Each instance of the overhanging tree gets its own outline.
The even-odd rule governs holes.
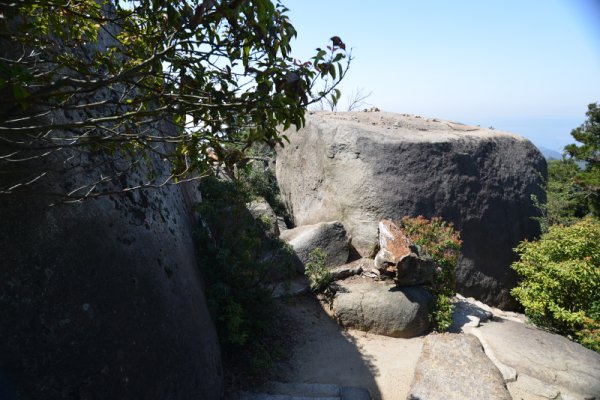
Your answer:
[[[277,127],[303,126],[306,107],[327,97],[337,101],[339,93],[336,87],[347,71],[351,59],[341,39],[335,35],[325,49],[318,49],[308,62],[292,59],[290,42],[297,34],[286,14],[288,9],[277,0],[188,0],[182,1],[148,0],[105,2],[94,0],[40,0],[0,1],[0,194],[29,193],[55,167],[45,167],[44,160],[54,165],[73,158],[75,154],[115,154],[128,165],[112,176],[103,175],[64,192],[52,193],[70,202],[107,193],[106,186],[153,157],[169,160],[171,169],[165,180],[152,174],[135,187],[156,187],[209,173],[213,157],[231,166],[244,158],[244,150],[257,141],[273,146],[286,140]],[[42,168],[31,168],[32,161],[41,162]],[[132,190],[126,184],[120,190]]]

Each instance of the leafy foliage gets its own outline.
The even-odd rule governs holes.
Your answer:
[[[309,260],[306,264],[305,274],[309,278],[310,288],[313,292],[319,293],[324,291],[333,280],[330,272],[325,264],[327,256],[320,248],[314,248],[309,255]]]
[[[69,158],[69,151],[118,153],[135,162],[152,154],[171,163],[171,182],[211,170],[210,148],[223,163],[234,165],[244,157],[244,152],[253,142],[264,142],[271,146],[286,141],[276,127],[303,126],[305,107],[328,96],[336,102],[340,95],[336,87],[345,74],[350,60],[342,40],[335,36],[306,63],[291,58],[290,42],[297,34],[287,15],[288,9],[277,0],[137,0],[133,1],[83,0],[79,1],[51,0],[27,1],[1,2],[0,28],[0,159],[2,163],[23,163],[35,158],[49,159],[50,154]],[[107,178],[68,193],[57,193],[74,199],[102,194]],[[18,179],[0,186],[0,193],[11,194],[28,186],[27,182]],[[29,179],[44,179],[44,170]],[[175,129],[164,129],[165,120]],[[69,118],[53,118],[67,112]],[[165,142],[173,146],[160,147]]]
[[[240,169],[239,177],[241,181],[246,182],[253,197],[260,197],[265,199],[269,204],[277,215],[281,216],[288,220],[291,219],[281,197],[277,180],[270,164],[275,160],[275,153],[273,149],[265,145],[255,144],[248,151],[249,157],[257,162],[248,163],[244,168]]]
[[[265,232],[265,223],[259,219],[254,219],[244,205],[249,199],[247,191],[241,190],[237,182],[226,182],[210,177],[202,180],[200,185],[203,201],[198,207],[203,223],[197,234],[200,266],[206,279],[206,294],[209,307],[214,320],[226,359],[246,367],[261,368],[269,364],[271,355],[265,339],[273,323],[273,302],[268,284],[273,275],[291,275],[294,270],[289,246],[277,239],[270,238]],[[243,353],[247,357],[238,357]]]
[[[600,350],[600,222],[592,218],[587,218],[570,226],[551,226],[548,233],[544,234],[539,241],[520,243],[516,250],[520,257],[519,261],[513,263],[512,268],[522,276],[522,282],[510,292],[524,305],[526,315],[537,325],[565,335],[571,335],[575,340],[596,351]]]
[[[596,217],[600,217],[600,106],[596,103],[588,104],[588,111],[586,112],[587,120],[578,128],[572,130],[571,134],[575,140],[582,144],[571,144],[565,147],[565,153],[573,159],[585,162],[585,168],[576,175],[574,181],[585,193],[588,199],[591,211]]]
[[[435,298],[431,314],[431,320],[438,331],[446,331],[452,323],[453,306],[450,301],[451,297],[455,295],[455,270],[460,252],[461,242],[459,238],[459,233],[455,231],[451,223],[447,223],[438,217],[434,217],[430,220],[420,216],[415,218],[407,217],[402,218],[402,225],[406,234],[411,241],[419,246],[422,252],[430,256],[440,269],[429,288]]]
[[[564,160],[548,160],[548,176],[547,181],[544,187],[547,195],[547,202],[542,205],[534,195],[534,202],[541,211],[542,216],[538,218],[543,232],[547,232],[549,227],[553,225],[571,225],[579,220],[589,213],[588,202],[586,198],[585,193],[579,186],[573,184],[576,177],[581,171],[577,164],[574,160],[562,159]]]

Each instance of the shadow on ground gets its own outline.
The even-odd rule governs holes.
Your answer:
[[[353,336],[346,332],[327,314],[313,294],[309,294],[302,296],[280,301],[280,312],[287,320],[285,325],[294,339],[290,345],[289,352],[289,357],[274,367],[274,378],[280,381],[289,382],[320,383],[367,388],[376,399],[381,399],[381,394],[374,378],[381,374],[370,356],[361,351],[362,347]]]

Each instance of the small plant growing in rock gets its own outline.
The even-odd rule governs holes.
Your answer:
[[[461,243],[458,232],[454,230],[453,225],[444,221],[438,217],[434,217],[430,220],[418,215],[416,218],[404,217],[401,222],[406,234],[411,241],[419,246],[421,251],[430,256],[440,269],[428,289],[434,294],[434,302],[430,317],[435,329],[439,331],[446,331],[452,323],[453,306],[450,299],[455,293],[455,270],[460,252]]]
[[[264,230],[270,230],[272,227],[272,223],[271,218],[267,215],[261,215],[260,218],[260,220],[264,228]]]
[[[512,264],[512,268],[520,274],[523,280],[511,292],[523,306],[526,314],[532,322],[539,326],[564,335],[568,335],[583,345],[600,353],[600,222],[593,218],[587,218],[570,226],[555,225],[549,227],[549,231],[537,241],[523,241],[517,246],[516,250],[520,257],[519,261]]]
[[[331,273],[325,264],[327,256],[323,251],[323,250],[317,247],[309,253],[309,260],[306,264],[305,274],[309,278],[310,284],[310,289],[314,292],[319,293],[324,291],[332,281]]]

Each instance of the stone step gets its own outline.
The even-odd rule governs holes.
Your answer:
[[[248,392],[240,392],[233,396],[233,400],[372,400],[368,389],[353,387],[343,387],[333,384],[308,383],[290,382],[286,383],[282,382],[269,382],[256,391]]]

